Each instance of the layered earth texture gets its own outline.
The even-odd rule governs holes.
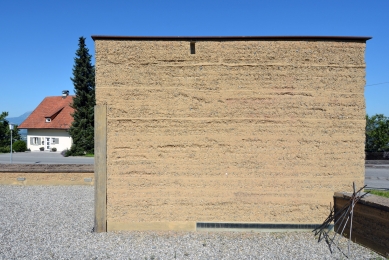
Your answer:
[[[96,59],[96,104],[107,107],[107,230],[126,229],[172,229],[193,230],[196,222],[281,223],[321,223],[327,215],[334,191],[350,191],[353,180],[358,187],[364,184],[364,145],[365,111],[364,90],[365,80],[364,41],[320,40],[199,40],[195,42],[186,40],[126,39],[95,39]]]

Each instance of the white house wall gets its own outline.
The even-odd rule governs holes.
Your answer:
[[[70,148],[72,144],[72,139],[66,130],[60,129],[28,129],[27,136],[27,148],[33,151],[40,151],[40,147],[44,147],[44,151],[49,151],[55,147],[59,153],[60,152]],[[49,144],[47,144],[47,138],[50,138]],[[34,142],[37,140],[39,142]],[[44,141],[44,143],[41,142]]]

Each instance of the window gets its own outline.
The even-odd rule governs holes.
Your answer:
[[[30,145],[40,145],[41,143],[41,138],[39,137],[30,137]]]
[[[51,122],[51,118],[46,118],[46,122]]]

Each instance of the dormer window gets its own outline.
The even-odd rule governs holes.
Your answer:
[[[45,122],[48,123],[52,122],[52,120],[54,120],[59,113],[65,108],[63,107],[59,107],[58,109],[58,107],[54,109],[53,110],[48,112],[44,115],[45,119]]]

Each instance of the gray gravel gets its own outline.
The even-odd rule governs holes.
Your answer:
[[[97,234],[92,232],[93,222],[93,187],[85,186],[12,186],[0,185],[0,259],[346,259],[338,251],[331,255],[325,242],[317,243],[311,232],[256,233],[224,232],[114,232]],[[374,259],[379,256],[373,252],[356,244],[352,244],[352,254],[351,259]],[[345,240],[342,247],[347,251]]]

